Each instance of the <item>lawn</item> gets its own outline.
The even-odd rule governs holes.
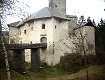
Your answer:
[[[12,78],[12,80],[85,80],[86,76],[86,74],[85,69],[83,69],[76,73],[70,74],[72,73],[61,72],[56,69],[57,68],[47,67],[45,68],[39,72],[36,73],[29,70],[27,66],[26,68],[27,70],[27,74],[23,75],[22,75],[17,72],[12,70],[11,72]],[[105,65],[93,65],[88,68],[89,74],[89,78],[90,76],[91,80],[97,80],[95,79],[100,80],[105,80]]]

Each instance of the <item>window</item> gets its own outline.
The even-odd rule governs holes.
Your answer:
[[[30,27],[31,23],[28,23],[28,27]]]
[[[55,28],[56,30],[56,26],[55,24]]]
[[[21,36],[21,32],[20,30],[20,34]]]
[[[31,27],[32,32],[33,31],[33,27]]]
[[[42,29],[45,29],[45,24],[42,24]]]
[[[62,21],[60,18],[59,20],[60,24]]]
[[[22,44],[22,41],[19,42]]]
[[[26,34],[26,30],[24,30],[24,34]]]
[[[32,44],[32,41],[29,42]]]
[[[41,43],[47,43],[47,38],[46,37],[42,37],[40,40]]]
[[[57,5],[54,6],[57,7]]]

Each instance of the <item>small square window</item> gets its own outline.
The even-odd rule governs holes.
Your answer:
[[[62,21],[60,18],[59,20],[60,24]]]
[[[20,30],[20,34],[21,36],[21,32]]]
[[[57,7],[57,5],[54,6]]]
[[[29,42],[32,44],[32,41]]]
[[[31,27],[32,32],[33,31],[33,27]]]
[[[45,24],[42,24],[42,29],[45,29]]]
[[[22,41],[19,42],[22,44]]]
[[[24,30],[24,34],[26,34],[26,30]]]

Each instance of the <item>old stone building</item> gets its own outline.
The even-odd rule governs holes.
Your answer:
[[[55,65],[60,62],[60,57],[65,55],[65,53],[72,53],[75,46],[75,44],[73,43],[75,39],[73,37],[74,30],[77,26],[77,17],[72,15],[66,15],[66,0],[49,0],[49,7],[46,7],[31,15],[27,18],[25,20],[9,24],[9,42],[12,43],[35,43],[47,43],[47,48],[45,49],[40,49],[40,59],[45,62],[49,65]],[[83,26],[83,32],[87,34],[85,35],[90,35],[86,38],[90,41],[87,42],[91,42],[91,44],[95,45],[94,42],[94,28],[89,26],[92,26],[90,25],[85,24],[86,26],[87,27]],[[31,55],[30,50],[25,50],[25,60],[28,62],[32,61],[31,60]]]

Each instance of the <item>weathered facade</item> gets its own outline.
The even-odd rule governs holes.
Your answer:
[[[49,8],[60,13],[64,15],[66,15],[66,0],[49,0]]]
[[[71,34],[73,30],[76,26],[77,21],[77,17],[76,16],[66,15],[66,0],[49,0],[49,8],[46,7],[37,12],[38,13],[33,14],[28,18],[17,24],[12,26],[10,23],[9,27],[10,43],[35,43],[47,43],[47,48],[45,49],[40,49],[40,59],[45,62],[49,65],[57,65],[55,64],[59,63],[61,55],[62,56],[64,56],[65,53],[72,53],[75,46],[75,44],[73,42],[74,40],[75,39],[70,37],[70,32]],[[94,28],[89,26],[83,31],[90,35],[91,36],[87,37],[89,41],[93,44],[95,43],[94,40]],[[31,62],[31,55],[30,50],[25,50],[25,59],[27,62]]]

